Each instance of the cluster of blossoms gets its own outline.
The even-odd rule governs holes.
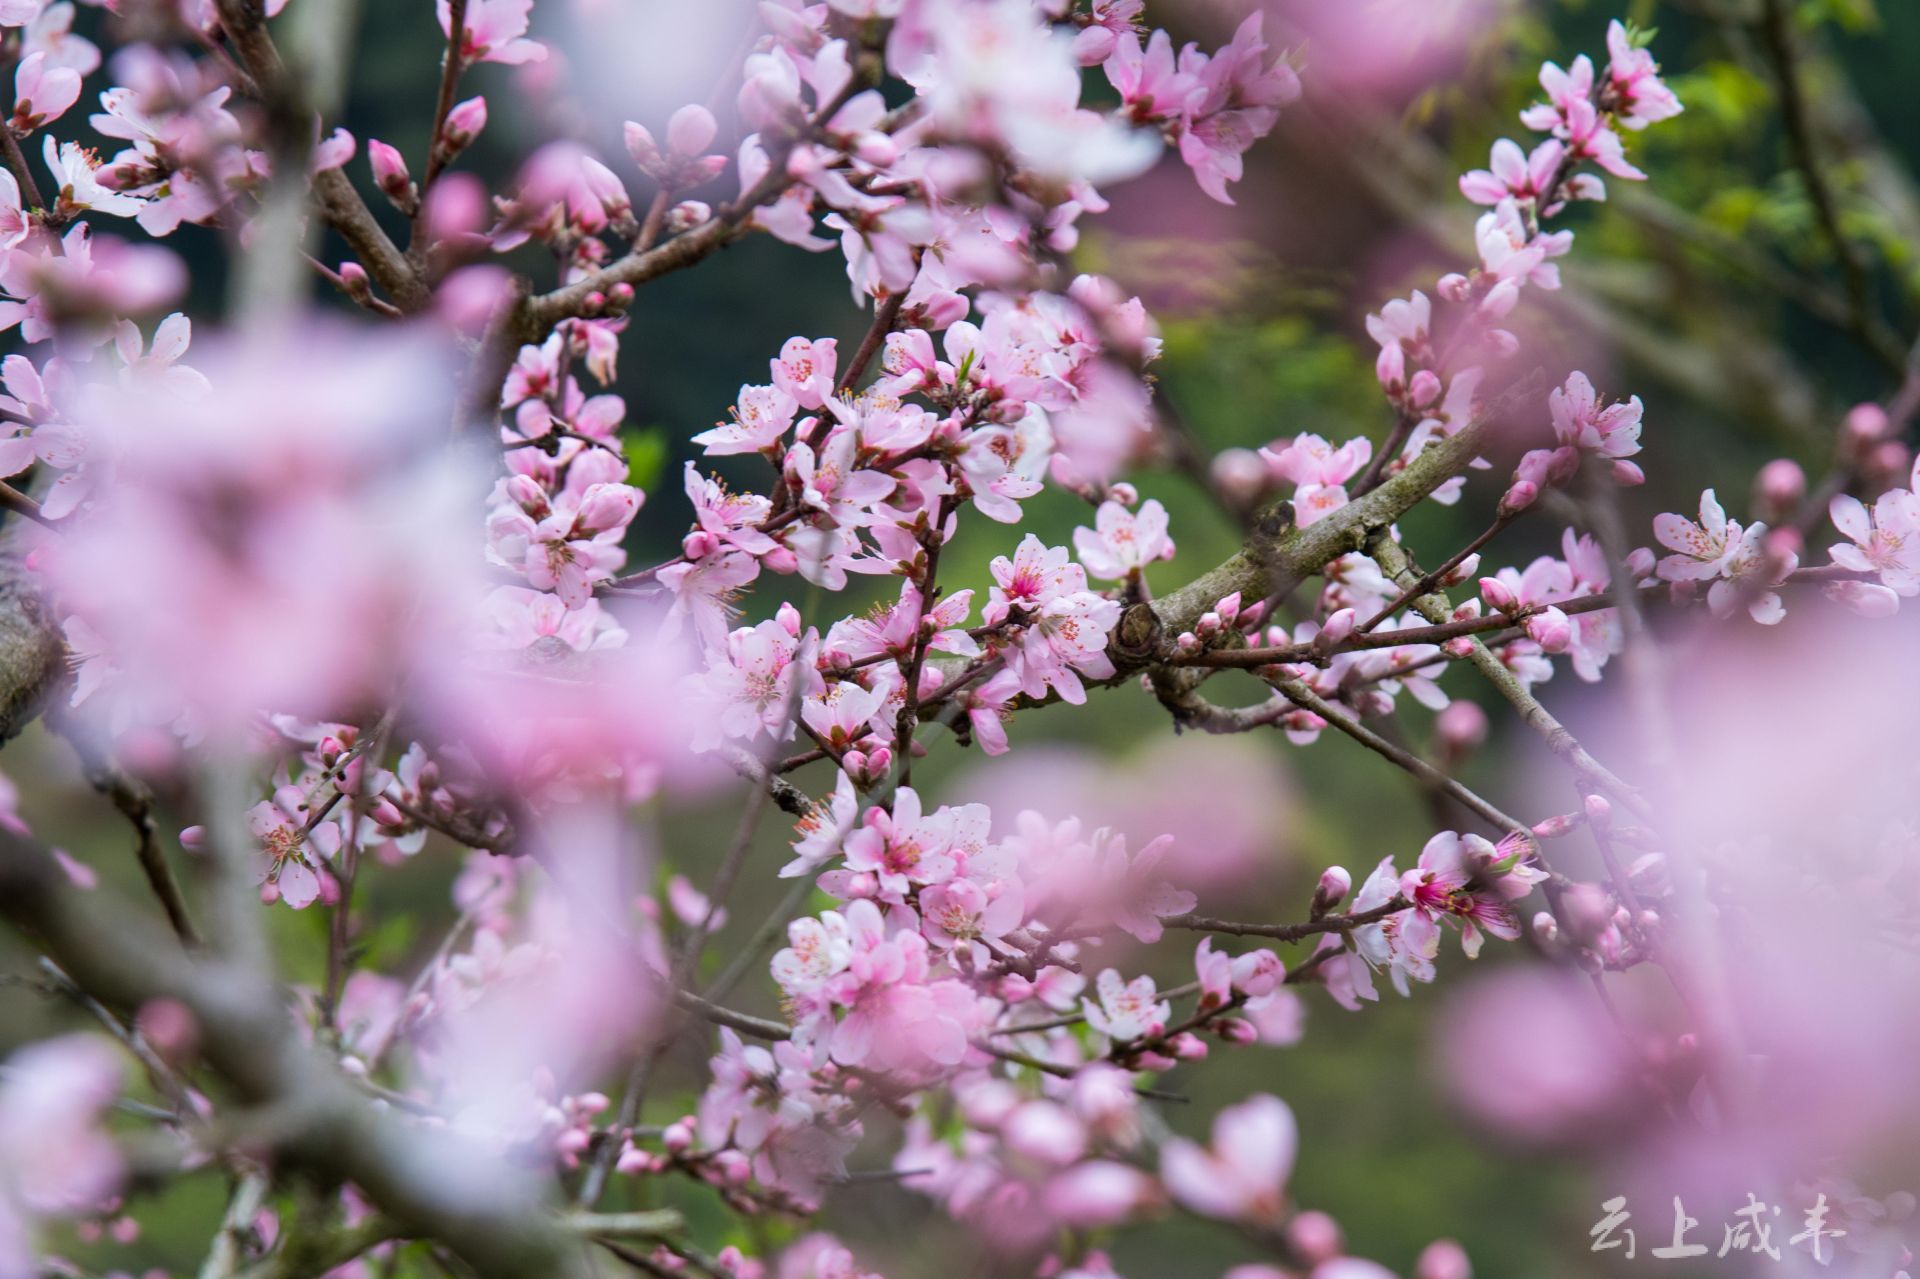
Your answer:
[[[1479,546],[1585,471],[1638,485],[1642,401],[1606,399],[1577,371],[1551,393],[1484,538],[1423,576],[1394,524],[1418,500],[1459,501],[1480,456],[1496,365],[1521,347],[1506,323],[1528,286],[1554,290],[1573,233],[1545,228],[1572,202],[1605,199],[1600,175],[1639,181],[1622,138],[1681,110],[1645,49],[1615,22],[1606,66],[1545,67],[1531,153],[1505,139],[1459,189],[1478,205],[1477,264],[1366,318],[1394,428],[1384,444],[1305,433],[1216,459],[1216,476],[1266,527],[1314,547],[1316,591],[1297,620],[1266,579],[1207,577],[1156,598],[1146,575],[1176,553],[1166,508],[1121,477],[1152,452],[1157,325],[1115,281],[1065,266],[1106,185],[1143,173],[1169,145],[1219,202],[1301,85],[1253,15],[1214,53],[1141,28],[1140,0],[768,0],[718,102],[624,125],[625,162],[570,141],[543,145],[497,191],[457,164],[488,123],[485,97],[457,98],[467,71],[547,63],[529,0],[441,0],[442,84],[425,156],[331,128],[291,148],[268,125],[293,102],[265,6],[234,0],[153,5],[153,35],[103,60],[66,3],[0,0],[15,67],[14,141],[58,123],[105,64],[94,133],[125,145],[111,158],[45,134],[51,199],[22,166],[0,174],[0,324],[35,349],[0,362],[0,479],[32,473],[30,564],[76,669],[66,707],[89,754],[174,783],[243,760],[250,806],[210,787],[182,841],[214,877],[249,867],[265,904],[328,916],[326,977],[297,1000],[300,1028],[402,1133],[458,1136],[492,1163],[563,1184],[588,1221],[613,1177],[642,1194],[677,1178],[741,1215],[810,1216],[892,1111],[906,1122],[890,1173],[1044,1276],[1116,1276],[1103,1233],[1177,1206],[1236,1228],[1286,1266],[1242,1265],[1233,1279],[1383,1275],[1288,1194],[1297,1134],[1285,1102],[1261,1095],[1219,1114],[1210,1146],[1168,1134],[1149,1108],[1162,1076],[1230,1047],[1297,1043],[1313,985],[1346,1009],[1433,980],[1445,930],[1467,954],[1524,935],[1520,903],[1545,884],[1540,947],[1594,974],[1656,960],[1675,887],[1643,813],[1617,816],[1588,769],[1579,811],[1524,825],[1476,801],[1497,837],[1442,830],[1402,869],[1324,870],[1303,923],[1261,928],[1207,919],[1174,842],[980,803],[932,804],[912,779],[938,728],[992,756],[1010,750],[1009,719],[1138,674],[1181,723],[1367,737],[1407,693],[1458,757],[1487,726],[1439,680],[1469,662],[1529,699],[1562,656],[1590,682],[1625,645],[1617,591],[1706,583],[1710,610],[1778,621],[1800,547],[1702,497],[1699,522],[1661,516],[1662,559],[1567,528],[1558,555],[1480,576]],[[632,483],[615,380],[635,289],[753,233],[839,257],[870,327],[860,345],[792,336],[680,470],[685,509]],[[95,220],[122,217],[156,240],[193,226],[245,226],[264,245],[286,186],[304,188],[355,255],[320,277],[408,338],[370,341],[322,327],[195,349],[183,314],[141,327],[184,292],[185,268],[167,247],[94,235]],[[98,1122],[115,1089],[92,1044],[55,1040],[0,1076],[0,1279],[22,1273],[33,1223],[71,1216],[113,1230],[127,1169]],[[756,944],[709,985],[697,980],[765,799],[797,818],[770,971],[782,1018],[753,1018],[716,1002],[765,959]],[[626,810],[733,770],[756,787],[742,835],[702,891],[680,875],[636,874]],[[470,850],[451,890],[458,921],[410,982],[368,967],[367,879],[415,857],[433,838]],[[1829,593],[1870,614],[1920,591],[1920,497],[1890,486],[1872,504],[1837,496]],[[661,1234],[639,1268],[741,1279],[878,1279],[836,1238],[812,1233],[769,1261]],[[192,1013],[164,999],[141,1009],[142,1061],[184,1132],[201,1114]],[[654,1064],[698,1017],[720,1027],[697,1102],[668,1124],[641,1122]],[[252,1250],[301,1257],[314,1216],[354,1228],[403,1174],[341,1190],[252,1227]],[[1547,869],[1544,846],[1578,828],[1641,854],[1609,888]],[[1050,484],[1092,509],[1068,547],[1005,531]],[[871,607],[748,609],[762,578],[798,577],[816,602],[885,578]],[[956,587],[948,546],[974,515],[997,541],[987,580]],[[1230,712],[1197,697],[1212,668],[1251,670],[1269,700]],[[628,564],[640,513],[671,508],[677,552],[644,568]],[[1149,948],[1173,930],[1200,933],[1189,981],[1163,987]],[[1443,1241],[1420,1258],[1418,1279],[1465,1279],[1465,1257]],[[508,265],[530,244],[554,263],[545,293]],[[1316,941],[1297,960],[1205,934]],[[359,194],[363,177],[408,226],[402,247]],[[1102,66],[1118,104],[1083,103],[1083,70]],[[181,1170],[240,1154],[213,1147],[180,1155]],[[618,1098],[595,1085],[629,1067]]]

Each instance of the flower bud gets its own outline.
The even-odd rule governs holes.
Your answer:
[[[1906,445],[1898,440],[1888,440],[1876,446],[1861,465],[1862,477],[1868,487],[1875,490],[1899,486],[1905,481],[1913,459]]]
[[[590,486],[584,494],[576,521],[576,530],[589,535],[596,535],[625,527],[637,515],[643,497],[639,490],[630,485],[619,483],[599,483]]]
[[[677,156],[694,157],[704,153],[717,134],[718,124],[711,111],[701,105],[694,104],[680,107],[670,118],[667,129],[668,148]]]
[[[1241,448],[1230,448],[1216,455],[1210,466],[1210,473],[1214,483],[1226,496],[1235,501],[1244,503],[1253,501],[1268,486],[1269,478],[1266,465],[1255,451]]]
[[[1607,893],[1597,885],[1589,883],[1577,883],[1570,886],[1560,895],[1559,916],[1572,938],[1581,945],[1591,944],[1604,933],[1612,921],[1613,905]]]
[[[488,120],[487,106],[484,96],[475,96],[456,105],[450,110],[443,132],[444,147],[450,153],[457,153],[470,145],[484,129]]]
[[[689,1125],[683,1120],[669,1125],[663,1130],[661,1139],[663,1145],[670,1153],[681,1154],[693,1145],[693,1133]]]
[[[759,557],[767,569],[775,573],[789,575],[798,571],[799,562],[796,553],[786,546],[781,545]]]
[[[1221,1038],[1229,1043],[1240,1045],[1245,1045],[1257,1042],[1259,1032],[1250,1022],[1239,1018],[1222,1018],[1214,1023],[1214,1029]]]
[[[1324,870],[1317,884],[1313,899],[1313,908],[1317,911],[1329,910],[1345,899],[1351,890],[1352,884],[1350,873],[1341,866],[1332,866]]]
[[[545,519],[552,511],[547,493],[537,480],[527,475],[515,475],[508,480],[506,487],[507,495],[531,518],[537,520]]]
[[[1446,641],[1441,648],[1450,656],[1456,658],[1466,658],[1474,651],[1472,638],[1463,636]]]
[[[690,200],[677,203],[669,210],[666,220],[667,229],[673,233],[678,234],[702,225],[711,220],[713,216],[711,206],[701,201]]]
[[[1236,591],[1220,599],[1215,606],[1215,612],[1224,627],[1234,627],[1239,617],[1241,605],[1241,593]]]
[[[1437,281],[1436,290],[1442,298],[1456,303],[1465,301],[1470,293],[1470,282],[1465,275],[1458,273],[1449,273],[1444,275]]]
[[[371,284],[367,273],[361,265],[352,261],[344,261],[341,265],[338,273],[345,291],[357,301],[366,301],[372,297]]]
[[[1408,385],[1408,399],[1414,407],[1424,409],[1438,400],[1444,388],[1439,376],[1431,370],[1422,369],[1413,375]]]
[[[1286,1239],[1303,1263],[1309,1266],[1316,1266],[1341,1255],[1344,1247],[1343,1233],[1337,1223],[1330,1215],[1320,1211],[1306,1211],[1297,1214],[1286,1226]]]
[[[1517,605],[1517,598],[1512,590],[1496,578],[1483,576],[1479,581],[1481,598],[1490,610],[1504,614],[1513,612]]]
[[[1769,524],[1789,518],[1804,499],[1807,491],[1807,478],[1803,469],[1790,459],[1780,458],[1769,462],[1760,469],[1755,481],[1752,502],[1756,518]]]
[[[1539,613],[1529,616],[1524,623],[1526,634],[1546,652],[1550,654],[1564,653],[1571,643],[1573,633],[1571,621],[1561,609],[1550,606]]]
[[[1572,814],[1563,814],[1550,817],[1534,825],[1531,829],[1536,838],[1546,839],[1562,837],[1569,833],[1579,823],[1579,818]]]
[[[682,553],[688,561],[697,561],[702,560],[715,553],[720,545],[717,536],[705,530],[695,530],[687,535],[682,541]]]
[[[178,1069],[190,1064],[197,1052],[199,1041],[199,1028],[197,1018],[183,1003],[170,997],[160,997],[143,1004],[136,1014],[135,1028],[140,1036],[165,1063]]]
[[[1192,1061],[1205,1059],[1210,1053],[1209,1046],[1201,1039],[1190,1032],[1184,1032],[1173,1037],[1167,1044],[1167,1048],[1177,1060]]]
[[[1860,458],[1874,445],[1886,438],[1891,428],[1891,423],[1885,411],[1878,404],[1866,402],[1856,405],[1847,415],[1842,426],[1840,448],[1843,457]]]
[[[1357,624],[1356,614],[1354,608],[1348,607],[1337,611],[1329,617],[1314,640],[1314,647],[1322,651],[1327,651],[1351,637]]]
[[[1448,1238],[1431,1243],[1419,1256],[1413,1272],[1413,1279],[1472,1279],[1472,1268],[1466,1254],[1459,1244]]]
[[[1623,459],[1615,459],[1610,466],[1611,477],[1616,484],[1622,487],[1637,487],[1645,483],[1645,473],[1639,465],[1631,461]]]
[[[1477,574],[1481,561],[1481,556],[1477,552],[1468,555],[1439,579],[1439,584],[1444,587],[1451,587],[1460,585],[1472,578]]]
[[[776,612],[776,618],[789,635],[798,638],[802,628],[802,620],[798,611],[792,603],[783,601]]]
[[[1539,490],[1536,484],[1527,480],[1519,480],[1512,484],[1503,496],[1498,507],[1498,515],[1504,518],[1510,517],[1531,506],[1537,499]]]
[[[1443,759],[1451,766],[1456,766],[1472,755],[1485,740],[1488,732],[1488,719],[1483,709],[1475,702],[1468,700],[1454,700],[1438,713],[1434,722],[1434,733]]]
[[[206,834],[205,827],[201,825],[191,825],[179,831],[178,840],[185,851],[197,854],[204,853],[206,849]]]
[[[1131,484],[1120,480],[1109,486],[1107,493],[1108,498],[1124,506],[1131,507],[1137,505],[1140,499],[1137,489]]]
[[[1543,944],[1551,944],[1558,940],[1559,932],[1558,924],[1550,912],[1540,911],[1535,914],[1531,922],[1531,927],[1536,938]]]
[[[411,201],[412,184],[404,158],[398,150],[385,142],[375,139],[368,139],[368,152],[375,183],[395,204],[404,206]]]
[[[1597,794],[1587,794],[1584,799],[1584,810],[1589,824],[1596,830],[1604,833],[1611,828],[1612,804],[1602,796]]]

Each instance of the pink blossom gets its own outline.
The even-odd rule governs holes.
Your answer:
[[[688,680],[687,693],[707,712],[698,721],[694,749],[708,749],[722,738],[753,739],[763,733],[776,742],[792,736],[801,698],[819,690],[821,681],[812,664],[812,651],[818,641],[813,631],[799,634],[797,615],[786,620],[770,619],[755,626],[738,628],[727,637],[724,649],[709,654],[709,670]]]
[[[1626,27],[1616,19],[1608,25],[1607,39],[1610,61],[1607,71],[1607,91],[1612,100],[1609,104],[1616,118],[1628,128],[1637,130],[1679,114],[1684,109],[1671,90],[1659,77],[1657,64],[1648,50],[1635,44]]]
[[[1102,970],[1095,984],[1097,1001],[1082,998],[1081,1007],[1089,1025],[1113,1041],[1126,1044],[1157,1034],[1165,1029],[1172,1015],[1171,1004],[1159,996],[1152,978],[1146,974],[1127,982],[1116,969]]]
[[[1286,1184],[1290,1176],[1298,1144],[1297,1127],[1291,1110],[1279,1099],[1263,1094],[1221,1111],[1214,1120],[1211,1150],[1184,1139],[1174,1139],[1162,1146],[1160,1173],[1170,1193],[1185,1206],[1203,1215],[1253,1224],[1278,1224],[1286,1209]]]
[[[1462,194],[1476,204],[1495,205],[1507,198],[1538,205],[1551,193],[1565,155],[1565,147],[1558,140],[1550,139],[1534,148],[1530,154],[1508,139],[1501,139],[1493,145],[1489,170],[1474,170],[1462,176],[1459,183]]]
[[[1905,489],[1892,489],[1882,495],[1870,509],[1851,495],[1837,494],[1830,503],[1829,514],[1836,528],[1851,541],[1830,549],[1833,562],[1854,571],[1878,573],[1882,584],[1903,598],[1920,594],[1920,496]]]
[[[548,52],[544,46],[526,37],[533,0],[468,0],[459,57],[466,63],[491,62],[513,65],[545,60]],[[450,0],[436,0],[436,11],[442,32],[452,37]]]
[[[45,51],[33,51],[22,58],[16,69],[14,106],[9,125],[19,136],[29,134],[63,115],[78,99],[82,83],[80,74],[71,68],[53,63]]]
[[[96,1035],[74,1034],[30,1044],[8,1057],[4,1078],[0,1078],[0,1216],[71,1216],[100,1211],[122,1182],[127,1166],[105,1126],[106,1113],[121,1091],[125,1071],[113,1045]],[[7,1239],[0,1233],[0,1265],[12,1265]]]
[[[1127,577],[1153,561],[1172,558],[1175,548],[1167,533],[1167,512],[1157,499],[1147,499],[1136,514],[1112,499],[1102,503],[1096,513],[1095,529],[1075,528],[1074,545],[1087,572],[1096,578],[1118,580]]]

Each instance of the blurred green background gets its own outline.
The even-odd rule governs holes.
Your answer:
[[[1889,393],[1896,375],[1846,324],[1838,273],[1786,151],[1775,88],[1756,29],[1758,3],[1436,3],[1443,16],[1418,43],[1396,46],[1378,5],[1275,5],[1271,31],[1297,48],[1307,97],[1253,153],[1233,210],[1205,201],[1176,160],[1112,194],[1113,214],[1090,221],[1075,264],[1110,274],[1147,299],[1167,338],[1159,377],[1207,449],[1254,447],[1303,431],[1381,439],[1390,420],[1373,382],[1365,312],[1463,263],[1474,213],[1451,184],[1517,126],[1540,60],[1603,53],[1605,21],[1623,15],[1645,27],[1687,114],[1633,139],[1631,157],[1653,176],[1644,190],[1610,179],[1611,202],[1570,213],[1578,237],[1561,294],[1534,294],[1512,325],[1551,382],[1581,366],[1606,393],[1646,400],[1646,487],[1626,497],[1633,529],[1661,510],[1687,510],[1708,484],[1736,511],[1760,462],[1787,455],[1819,475],[1846,406]],[[1430,1239],[1460,1238],[1483,1276],[1601,1274],[1585,1246],[1605,1188],[1595,1151],[1504,1151],[1455,1113],[1432,1079],[1429,1044],[1467,962],[1449,944],[1438,984],[1350,1016],[1310,988],[1307,1038],[1299,1048],[1226,1051],[1171,1078],[1193,1103],[1165,1110],[1176,1129],[1202,1134],[1217,1107],[1259,1089],[1289,1100],[1303,1127],[1295,1197],[1340,1219],[1353,1250],[1403,1272]],[[1437,820],[1421,791],[1336,734],[1299,749],[1275,735],[1181,742],[1153,700],[1130,685],[1016,719],[1012,755],[990,765],[944,741],[915,773],[922,792],[959,803],[983,787],[1017,790],[1032,764],[1071,750],[1109,778],[1148,789],[1176,774],[1202,807],[1220,778],[1256,788],[1269,816],[1252,875],[1203,896],[1201,910],[1254,920],[1298,918],[1319,868],[1413,857]],[[632,550],[635,564],[657,559],[685,528],[678,473],[692,434],[714,423],[788,335],[837,336],[849,352],[866,327],[849,303],[839,260],[756,239],[641,291],[621,355],[628,441],[651,499]],[[1828,0],[1795,6],[1810,97],[1851,241],[1870,268],[1874,302],[1894,332],[1910,334],[1920,279],[1920,124],[1907,71],[1920,57],[1920,6],[1904,0]],[[345,126],[422,156],[439,38],[426,0],[366,4]],[[978,1240],[896,1186],[866,1183],[834,1193],[825,1219],[890,1279],[1001,1273]],[[92,864],[113,889],[137,890],[124,827],[78,779],[66,748],[36,728],[1,759],[37,829]],[[437,845],[405,866],[368,875],[369,963],[411,973],[450,923],[451,851]],[[492,122],[470,165],[498,184],[527,145],[557,131],[579,133],[628,176],[614,120],[572,112],[548,85],[486,66],[471,81],[493,101]],[[193,1269],[226,1199],[211,1173],[136,1205],[141,1241],[71,1248],[89,1269]],[[1123,1233],[1111,1250],[1129,1279],[1211,1276],[1256,1255],[1230,1232],[1176,1218]],[[1494,713],[1495,736],[1466,777],[1497,803],[1533,820],[1575,806],[1572,788],[1540,766],[1539,742]],[[1140,491],[1167,504],[1180,556],[1149,575],[1163,589],[1218,561],[1238,544],[1237,529],[1177,467],[1137,474]],[[740,796],[732,792],[666,801],[650,814],[663,866],[703,884],[730,836]],[[1059,545],[1091,510],[1050,489],[1016,530],[971,519],[943,563],[943,582],[985,590],[988,560],[1030,532]],[[710,966],[734,954],[786,887],[772,878],[785,831],[768,821]],[[1425,508],[1405,522],[1408,541],[1434,561],[1485,525],[1492,486],[1480,484],[1458,508]],[[72,1012],[16,980],[0,987],[0,1049],[76,1020]],[[173,242],[195,265],[193,314],[217,321],[225,281],[215,233],[190,228]],[[287,973],[316,978],[323,918],[274,911]],[[1237,12],[1225,4],[1150,6],[1151,18],[1207,45],[1224,39]],[[707,1048],[689,1043],[648,1112],[662,1121],[690,1108]],[[1614,693],[1561,672],[1544,696],[1576,729]],[[1522,564],[1556,545],[1558,524],[1540,519],[1495,543],[1485,565]],[[1370,76],[1346,73],[1355,45],[1319,27],[1335,9],[1360,15],[1363,47],[1388,54]],[[1156,955],[1164,985],[1190,979],[1192,938],[1173,937]],[[774,1012],[772,984],[755,976],[734,1000],[750,1012]],[[1399,731],[1424,744],[1432,717],[1404,698]],[[855,1167],[882,1165],[893,1132],[879,1122]],[[706,1227],[727,1228],[712,1201],[673,1192]],[[0,972],[27,977],[33,956],[4,941]],[[750,488],[766,482],[755,460],[719,469]],[[894,590],[857,579],[847,612]],[[783,583],[763,581],[753,608],[770,611]],[[795,780],[818,793],[828,782],[816,765]],[[1457,697],[1481,694],[1457,673],[1446,684]],[[1190,772],[1173,763],[1188,749],[1207,763]],[[1136,843],[1159,833],[1139,811]]]

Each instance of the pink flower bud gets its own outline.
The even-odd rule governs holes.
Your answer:
[[[1559,608],[1550,606],[1541,612],[1530,616],[1524,621],[1524,628],[1528,636],[1549,654],[1564,653],[1571,643],[1573,632],[1570,619]]]
[[[1886,438],[1892,424],[1885,411],[1878,404],[1866,402],[1856,405],[1847,415],[1842,426],[1841,450],[1844,455],[1854,457],[1862,456],[1871,446]]]
[[[1485,336],[1485,344],[1495,358],[1507,358],[1516,353],[1520,347],[1519,339],[1512,332],[1502,329],[1490,329]]]
[[[1357,624],[1357,617],[1354,608],[1348,607],[1337,611],[1329,617],[1314,641],[1315,648],[1330,648],[1348,639],[1353,633]]]
[[[1807,478],[1803,469],[1790,459],[1781,458],[1768,462],[1759,472],[1754,483],[1753,504],[1756,518],[1769,523],[1789,518],[1804,499],[1807,491]]]
[[[614,283],[607,291],[608,304],[617,309],[623,309],[632,303],[634,295],[633,286],[623,281]]]
[[[1512,484],[1503,496],[1498,506],[1498,514],[1503,517],[1509,517],[1531,506],[1537,499],[1539,490],[1536,484],[1527,480],[1519,480]]]
[[[1559,909],[1559,916],[1572,938],[1580,944],[1589,944],[1600,937],[1611,923],[1614,906],[1606,891],[1596,885],[1588,883],[1575,883],[1562,892]]]
[[[1434,722],[1434,731],[1444,758],[1455,765],[1469,757],[1485,741],[1488,731],[1488,719],[1483,709],[1475,702],[1467,700],[1454,700],[1439,712]]]
[[[1597,830],[1604,832],[1610,829],[1612,816],[1612,806],[1608,800],[1597,794],[1590,794],[1584,797],[1584,810],[1589,824]]]
[[[1571,831],[1578,823],[1578,817],[1571,814],[1562,814],[1547,818],[1531,827],[1532,833],[1539,838],[1546,839],[1562,837]]]
[[[385,142],[375,139],[368,139],[368,153],[376,185],[391,199],[398,203],[408,200],[412,186],[406,162],[399,151]]]
[[[1558,940],[1559,930],[1558,924],[1550,912],[1540,911],[1535,914],[1531,922],[1532,931],[1537,939],[1544,944],[1551,944]]]
[[[1898,440],[1890,440],[1877,445],[1870,453],[1861,466],[1864,481],[1872,490],[1899,486],[1905,481],[1913,459],[1906,445]]]
[[[681,1121],[668,1125],[662,1132],[662,1144],[670,1153],[679,1154],[690,1148],[693,1143],[693,1133],[687,1122]]]
[[[1472,1269],[1467,1255],[1458,1243],[1444,1239],[1430,1244],[1420,1255],[1414,1268],[1413,1279],[1472,1279]]]
[[[1611,462],[1610,471],[1613,482],[1622,487],[1637,487],[1645,483],[1645,473],[1639,465],[1629,460],[1618,459]]]
[[[206,832],[204,826],[193,825],[184,828],[179,832],[178,839],[183,849],[191,853],[199,854],[206,850]]]
[[[1346,898],[1352,887],[1350,872],[1339,866],[1332,866],[1324,870],[1317,884],[1313,900],[1313,909],[1321,911],[1331,909]]]
[[[1214,1023],[1214,1029],[1223,1040],[1233,1044],[1244,1045],[1258,1042],[1258,1030],[1248,1021],[1238,1018],[1223,1018]]]
[[[701,201],[688,200],[677,203],[669,210],[666,221],[668,230],[677,234],[705,224],[713,218],[711,206]]]
[[[1206,1058],[1210,1051],[1209,1046],[1197,1036],[1189,1032],[1184,1032],[1173,1037],[1167,1044],[1167,1048],[1176,1059],[1187,1061],[1201,1060]]]
[[[637,514],[643,499],[641,492],[633,486],[619,483],[599,483],[589,487],[583,496],[575,527],[585,534],[596,535],[625,527]]]
[[[697,530],[688,534],[682,541],[682,554],[690,561],[699,561],[715,553],[720,545],[718,538],[713,534],[704,530]]]
[[[1479,581],[1481,597],[1490,610],[1500,613],[1510,613],[1517,607],[1517,598],[1511,589],[1502,583],[1497,578],[1483,577]]]
[[[537,520],[545,519],[551,512],[548,495],[538,481],[527,475],[515,475],[508,480],[506,487],[507,495],[531,518]]]
[[[717,134],[718,124],[712,113],[705,106],[695,104],[681,107],[670,118],[667,129],[668,148],[678,156],[694,157],[704,153]]]
[[[1626,556],[1625,566],[1631,576],[1637,579],[1647,577],[1653,573],[1656,562],[1656,555],[1651,548],[1637,547]]]
[[[1447,587],[1457,586],[1473,578],[1477,573],[1482,559],[1477,552],[1467,556],[1457,565],[1441,577],[1440,585]]]
[[[1267,467],[1256,452],[1241,448],[1230,448],[1215,456],[1210,466],[1210,473],[1215,485],[1229,498],[1243,503],[1251,501],[1267,488],[1269,481]]]
[[[457,152],[469,146],[485,128],[488,119],[487,106],[484,96],[476,96],[455,105],[450,111],[446,121],[443,137],[446,146],[450,151]]]
[[[1438,400],[1444,388],[1439,376],[1431,370],[1422,369],[1414,374],[1409,383],[1407,397],[1410,403],[1417,408],[1426,408]]]
[[[1216,605],[1215,612],[1225,627],[1233,627],[1239,618],[1241,605],[1241,593],[1237,591],[1222,598]]]
[[[339,268],[339,275],[347,293],[357,299],[364,299],[371,296],[371,286],[367,271],[356,262],[344,261]]]
[[[1107,493],[1108,498],[1124,506],[1131,507],[1137,504],[1140,499],[1137,489],[1130,483],[1120,481],[1109,486]]]
[[[783,545],[760,556],[763,563],[770,571],[781,574],[792,574],[798,571],[798,556],[789,548]]]
[[[1456,658],[1467,658],[1474,650],[1472,638],[1462,636],[1446,641],[1441,648],[1450,656]]]
[[[190,1064],[197,1052],[199,1041],[199,1028],[196,1016],[181,1001],[168,997],[161,997],[143,1004],[136,1014],[135,1027],[139,1034],[163,1061],[177,1068]]]
[[[1458,273],[1447,273],[1437,281],[1436,290],[1440,296],[1446,300],[1457,303],[1466,301],[1470,293],[1470,282],[1465,275]]]
[[[1325,1212],[1311,1210],[1296,1214],[1286,1227],[1286,1239],[1305,1266],[1315,1266],[1340,1256],[1344,1247],[1343,1234],[1336,1221]]]
[[[782,602],[776,613],[776,618],[789,635],[798,638],[802,628],[802,620],[798,611],[791,602]]]

